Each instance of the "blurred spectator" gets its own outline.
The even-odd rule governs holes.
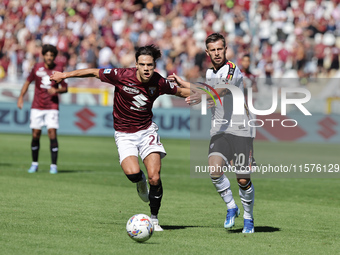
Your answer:
[[[336,71],[339,70],[339,60],[340,50],[337,46],[337,45],[334,44],[331,48],[331,64],[329,68],[329,71],[336,70]]]
[[[40,16],[37,13],[35,9],[34,9],[30,11],[30,12],[25,19],[25,25],[28,30],[33,34],[37,32],[40,24],[41,22]]]
[[[274,1],[218,0],[129,0],[125,1],[85,0],[67,0],[61,1],[41,0],[0,1],[0,58],[2,79],[8,75],[24,77],[32,63],[39,60],[42,44],[49,43],[57,46],[60,53],[56,60],[64,66],[66,70],[72,70],[77,67],[125,67],[134,65],[133,49],[146,44],[156,44],[162,50],[163,56],[157,65],[158,71],[165,75],[174,71],[190,80],[205,76],[204,71],[210,64],[206,61],[204,40],[210,33],[219,32],[225,35],[228,42],[228,60],[239,61],[248,51],[253,55],[252,69],[260,77],[266,77],[269,84],[271,78],[280,77],[290,69],[296,69],[300,78],[317,76],[327,69],[330,76],[339,69],[339,49],[336,44],[340,39],[340,3],[336,0],[299,1],[279,0]]]
[[[258,92],[257,84],[256,79],[257,79],[255,75],[250,71],[250,56],[249,54],[245,54],[242,58],[241,63],[241,71],[243,75],[244,92],[245,98],[248,98],[248,88],[251,88],[253,92]]]

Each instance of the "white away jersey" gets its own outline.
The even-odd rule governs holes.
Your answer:
[[[207,70],[206,75],[206,83],[215,89],[219,88],[223,88],[227,85],[236,86],[242,93],[242,98],[244,101],[243,105],[244,109],[244,115],[239,115],[233,114],[233,96],[229,89],[225,96],[221,96],[222,104],[216,99],[216,107],[211,108],[212,110],[211,128],[210,133],[211,136],[215,135],[219,133],[227,133],[232,134],[237,136],[248,137],[255,137],[255,128],[248,125],[248,121],[252,119],[251,114],[248,110],[248,108],[245,103],[244,96],[243,76],[239,68],[232,62],[228,61],[226,64],[221,67],[216,71],[212,68]],[[254,122],[250,124],[254,126]]]

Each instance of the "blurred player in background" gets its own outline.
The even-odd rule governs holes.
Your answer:
[[[246,54],[242,57],[241,62],[241,71],[243,75],[244,93],[246,100],[248,97],[248,90],[246,89],[251,88],[252,90],[252,92],[258,92],[258,90],[256,80],[256,76],[250,72],[250,56],[247,54]],[[247,99],[246,102],[248,102]]]
[[[137,184],[137,191],[141,199],[145,202],[150,202],[151,218],[156,231],[162,231],[158,219],[158,213],[160,208],[163,192],[162,183],[160,178],[161,160],[166,154],[165,150],[157,133],[158,127],[152,120],[153,115],[152,110],[153,103],[157,97],[163,94],[170,94],[182,97],[187,97],[191,94],[189,89],[181,88],[175,86],[154,71],[156,64],[156,60],[161,57],[161,52],[153,45],[141,47],[136,51],[135,57],[136,63],[136,68],[93,69],[83,69],[64,73],[56,72],[51,76],[51,80],[59,82],[67,78],[76,77],[95,77],[104,82],[110,83],[115,86],[113,111],[115,135],[115,139],[118,150],[120,163],[122,168],[128,179],[132,182]],[[139,154],[147,170],[150,189],[149,191],[144,173],[140,168],[138,160],[138,154]]]
[[[57,167],[58,147],[57,134],[57,130],[59,127],[59,98],[58,94],[62,93],[66,93],[68,89],[66,81],[61,81],[60,84],[50,80],[49,78],[52,73],[56,71],[62,71],[62,67],[56,65],[54,61],[58,53],[57,47],[47,44],[42,46],[43,63],[35,64],[32,70],[22,88],[17,104],[18,108],[22,110],[23,104],[23,99],[31,82],[35,80],[35,90],[34,97],[31,108],[30,123],[30,127],[32,130],[32,140],[31,144],[32,156],[32,164],[28,171],[30,173],[34,173],[38,171],[38,158],[40,143],[41,130],[44,125],[47,129],[50,142],[51,157],[50,174],[58,174]]]
[[[217,103],[216,107],[212,107],[212,124],[217,123],[211,127],[210,134],[211,136],[208,159],[211,179],[217,191],[227,205],[227,213],[224,227],[228,229],[234,226],[235,222],[235,218],[239,216],[240,211],[234,200],[230,186],[230,182],[221,169],[225,166],[230,166],[232,163],[236,170],[236,175],[239,187],[239,193],[244,210],[244,224],[243,233],[254,233],[254,228],[253,209],[255,194],[254,188],[250,178],[250,173],[251,169],[255,164],[253,149],[253,141],[255,134],[255,130],[247,124],[250,118],[246,107],[243,115],[233,115],[233,97],[229,90],[225,88],[225,84],[236,86],[242,91],[244,90],[243,77],[239,68],[233,63],[226,59],[226,54],[227,48],[224,37],[221,34],[215,33],[208,36],[206,40],[206,52],[212,61],[213,67],[207,70],[206,75],[206,81],[208,86],[213,87],[221,98],[222,104]],[[202,90],[195,88],[198,86],[185,81],[173,73],[169,78],[175,80],[180,86],[190,88],[196,92],[185,100],[190,104],[196,104],[200,102]],[[222,119],[228,121],[219,122]],[[207,95],[208,100],[210,95]],[[231,123],[238,123],[232,125]]]

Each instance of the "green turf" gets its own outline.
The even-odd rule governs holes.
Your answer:
[[[231,231],[226,231],[223,227],[226,208],[214,189],[209,179],[190,177],[189,142],[181,140],[162,140],[169,155],[162,161],[162,177],[164,188],[164,197],[159,217],[161,224],[165,229],[163,233],[156,232],[150,240],[142,244],[132,241],[125,232],[126,221],[135,213],[149,213],[149,207],[138,198],[135,188],[123,174],[119,166],[117,152],[113,138],[99,137],[81,137],[59,136],[59,175],[50,175],[48,171],[50,162],[49,146],[46,134],[42,138],[41,143],[39,173],[28,175],[27,170],[30,164],[30,135],[0,134],[0,254],[207,254],[337,254],[340,249],[340,196],[339,179],[278,179],[253,179],[256,191],[255,217],[256,233],[252,235],[245,235],[241,233],[243,222],[241,217],[237,219],[235,228]],[[256,160],[262,163],[282,164],[287,162],[302,163],[308,160],[329,163],[339,163],[338,156],[340,145],[329,145],[256,142]],[[231,182],[236,203],[241,206],[236,182],[234,178]]]

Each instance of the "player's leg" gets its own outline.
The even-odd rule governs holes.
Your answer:
[[[231,228],[235,223],[235,219],[240,213],[239,209],[236,204],[231,191],[230,186],[230,181],[224,173],[222,168],[227,164],[228,166],[228,158],[231,158],[230,150],[228,141],[226,139],[224,134],[220,134],[212,137],[209,148],[209,162],[210,176],[213,183],[217,191],[227,206],[227,212],[226,219],[224,223],[224,228]]]
[[[162,231],[163,229],[159,226],[158,217],[158,213],[161,205],[161,201],[163,196],[163,189],[161,180],[160,176],[161,164],[161,158],[160,153],[156,152],[153,152],[148,155],[143,161],[148,173],[148,179],[150,187],[149,195],[151,215],[152,223],[153,221],[155,231]]]
[[[132,183],[136,183],[138,195],[144,202],[148,202],[149,200],[149,192],[148,190],[146,178],[143,172],[140,168],[137,156],[128,156],[121,161],[121,166],[124,172],[127,177]]]
[[[32,130],[31,153],[32,151],[32,161],[31,166],[28,171],[30,173],[34,173],[38,171],[38,158],[39,154],[40,144],[41,129],[44,124],[44,118],[43,113],[41,110],[35,109],[31,109],[30,118],[30,127]]]
[[[50,173],[53,174],[58,174],[57,165],[58,152],[59,150],[57,136],[57,130],[59,127],[59,111],[57,110],[46,110],[45,117],[45,124],[47,128],[48,132],[48,136],[50,140],[51,163],[50,168]]]
[[[48,130],[48,134],[50,141],[51,162],[50,169],[50,173],[52,174],[56,174],[58,173],[57,169],[57,165],[58,151],[59,150],[57,136],[57,130],[52,128],[51,128],[49,129]]]
[[[254,233],[254,222],[253,211],[255,196],[255,190],[250,178],[251,168],[255,165],[255,161],[253,157],[253,138],[247,137],[234,137],[235,151],[233,160],[235,165],[239,171],[236,175],[239,187],[239,193],[242,204],[244,210],[244,214],[243,216],[244,220],[244,224],[243,233]]]
[[[134,133],[126,133],[115,131],[115,141],[117,146],[119,157],[120,164],[124,172],[127,177],[132,183],[136,183],[138,195],[145,202],[149,201],[148,187],[147,186],[146,178],[143,172],[140,168],[138,160],[138,134]]]
[[[254,231],[254,224],[253,209],[254,205],[255,193],[254,187],[249,176],[249,178],[245,178],[244,176],[240,178],[239,179],[239,175],[237,179],[238,180],[239,188],[239,193],[243,207],[244,211],[244,216],[243,214],[244,222],[244,228],[242,232],[245,233],[253,233]]]
[[[151,217],[154,227],[154,231],[163,231],[159,224],[158,218],[158,214],[161,204],[163,193],[162,183],[160,176],[161,164],[161,160],[166,154],[164,147],[160,141],[160,137],[157,133],[158,127],[154,122],[141,136],[139,151],[140,155],[147,170],[148,174],[148,178],[150,186],[150,190],[149,197],[150,203]]]
[[[30,173],[34,173],[38,171],[38,159],[40,146],[40,142],[41,130],[39,129],[32,129],[32,138],[31,145],[32,159],[32,163],[30,169],[27,171]]]

